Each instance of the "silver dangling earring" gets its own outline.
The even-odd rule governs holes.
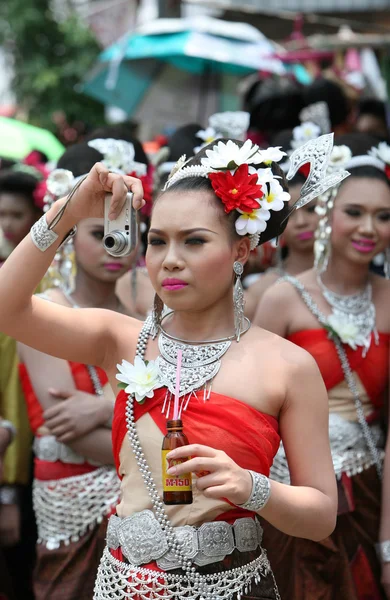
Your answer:
[[[332,229],[330,221],[330,217],[334,206],[334,201],[338,191],[338,186],[318,197],[318,202],[315,211],[321,217],[315,234],[314,253],[314,266],[320,275],[325,272],[327,268],[331,254],[331,237]]]
[[[235,334],[238,343],[240,341],[240,337],[243,325],[244,313],[244,292],[241,280],[244,268],[241,262],[235,261],[233,267],[234,272],[236,276],[236,279],[233,290],[234,318]]]
[[[159,331],[160,326],[164,307],[164,303],[156,292],[154,297],[154,301],[152,313],[152,337],[154,340]]]
[[[390,247],[385,250],[385,251],[384,272],[385,276],[386,279],[390,279]]]

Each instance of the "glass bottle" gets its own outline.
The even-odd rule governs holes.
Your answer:
[[[191,504],[193,500],[192,495],[192,477],[191,473],[187,473],[180,475],[173,475],[167,474],[167,469],[172,466],[180,464],[184,462],[189,458],[181,458],[167,461],[166,455],[172,450],[189,444],[187,436],[183,432],[183,424],[181,419],[167,421],[167,433],[163,440],[162,449],[162,465],[163,487],[163,502],[167,505]]]

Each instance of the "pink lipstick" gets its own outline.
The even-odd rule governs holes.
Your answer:
[[[309,231],[305,231],[307,232],[303,232],[297,235],[297,238],[302,241],[309,240],[313,238],[314,236],[313,232]]]
[[[122,263],[105,263],[104,266],[105,269],[109,271],[115,272],[123,269],[123,267]]]
[[[369,253],[373,252],[377,244],[373,241],[368,239],[361,239],[359,240],[352,240],[351,245],[358,251],[362,253]]]
[[[169,279],[165,279],[162,283],[163,288],[168,291],[176,291],[182,289],[188,285],[185,281],[179,279],[171,278],[167,278]]]

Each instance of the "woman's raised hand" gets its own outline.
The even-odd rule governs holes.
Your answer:
[[[76,223],[81,219],[104,216],[104,201],[107,193],[112,194],[109,217],[113,221],[120,213],[125,203],[127,193],[131,191],[134,195],[133,200],[133,207],[138,210],[144,205],[143,196],[143,189],[141,181],[134,177],[119,174],[111,172],[101,163],[96,163],[80,186],[71,200],[67,209],[68,214],[71,213],[73,219]]]

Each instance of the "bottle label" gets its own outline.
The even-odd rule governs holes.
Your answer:
[[[183,492],[192,491],[192,477],[191,473],[187,473],[179,475],[172,475],[167,473],[167,470],[171,467],[175,465],[181,464],[187,460],[185,459],[167,459],[166,456],[171,450],[162,450],[162,465],[163,487],[163,492]]]

